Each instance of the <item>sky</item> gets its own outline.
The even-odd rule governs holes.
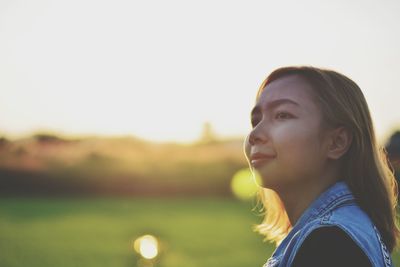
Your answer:
[[[52,0],[18,1],[0,0],[0,135],[15,137],[41,131],[73,135],[133,135],[155,141],[175,141],[188,142],[199,138],[204,123],[209,121],[218,137],[245,136],[250,130],[250,112],[255,102],[255,95],[262,81],[275,68],[290,65],[306,65],[334,69],[352,78],[361,88],[367,100],[379,139],[384,138],[400,125],[399,99],[400,51],[400,1],[373,0],[359,1],[344,0],[334,1],[275,1],[163,0],[130,1],[78,0],[60,1]]]

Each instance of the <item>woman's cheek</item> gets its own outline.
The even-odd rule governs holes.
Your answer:
[[[299,175],[301,172],[305,172],[312,166],[312,162],[314,158],[315,148],[312,139],[308,133],[297,128],[297,129],[288,130],[280,132],[277,136],[275,140],[275,146],[278,159],[281,168],[286,172]]]
[[[294,175],[299,176],[303,176],[313,175],[313,171],[315,170],[318,159],[317,160],[318,154],[315,145],[315,141],[309,139],[309,136],[302,138],[292,139],[292,141],[287,143],[286,157],[285,163],[288,167],[288,170]]]

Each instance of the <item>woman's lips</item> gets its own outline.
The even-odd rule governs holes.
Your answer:
[[[269,156],[265,156],[261,157],[259,156],[257,157],[256,157],[252,159],[251,158],[251,162],[252,166],[257,167],[261,166],[270,161],[275,157]]]

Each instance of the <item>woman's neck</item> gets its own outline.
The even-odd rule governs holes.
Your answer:
[[[320,175],[318,179],[312,180],[307,180],[310,182],[303,182],[294,186],[290,188],[285,188],[285,191],[281,190],[277,192],[284,206],[288,216],[290,222],[293,227],[304,212],[318,196],[326,190],[331,186],[338,181],[337,175],[331,173],[327,173],[321,177]]]

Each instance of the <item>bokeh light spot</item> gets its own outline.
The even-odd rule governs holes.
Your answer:
[[[158,242],[156,238],[154,236],[150,235],[145,235],[138,238],[134,241],[134,250],[138,253],[144,258],[148,259],[152,259],[156,257],[158,253]]]
[[[251,199],[255,194],[259,188],[261,184],[261,179],[257,173],[258,172],[252,172],[249,168],[245,168],[236,172],[233,177],[231,181],[231,189],[234,195],[240,199],[245,200]]]

